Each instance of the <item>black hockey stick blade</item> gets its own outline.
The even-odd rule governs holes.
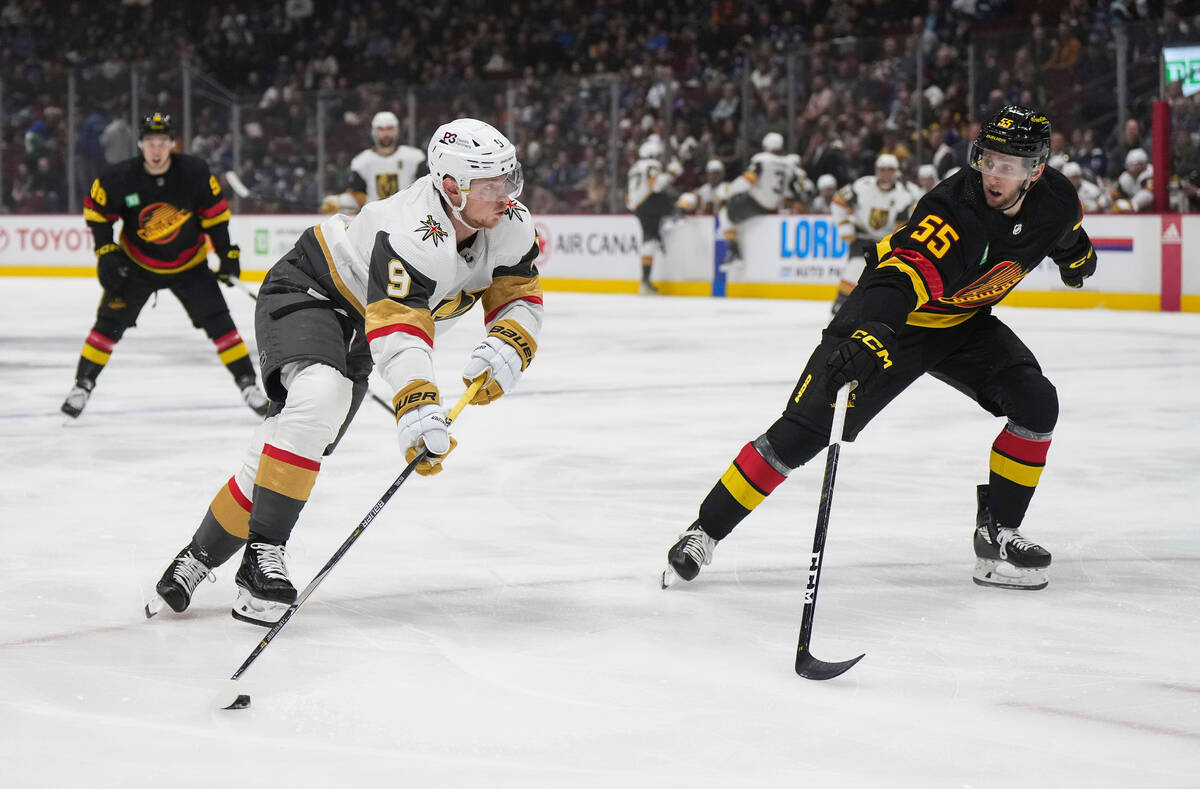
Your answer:
[[[806,649],[798,650],[795,667],[796,673],[801,677],[812,680],[826,680],[835,678],[846,672],[861,660],[865,656],[865,652],[852,659],[839,662],[827,662],[816,658]]]

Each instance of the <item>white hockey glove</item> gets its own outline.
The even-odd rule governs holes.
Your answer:
[[[506,319],[497,322],[491,329],[487,338],[473,350],[470,358],[463,372],[463,381],[468,384],[486,372],[489,379],[470,402],[476,405],[485,405],[497,399],[514,388],[536,352],[537,344],[515,320]]]
[[[449,435],[449,422],[438,403],[438,391],[432,383],[425,381],[416,381],[404,388],[394,399],[397,412],[397,426],[400,446],[405,452],[406,461],[411,462],[423,447],[430,453],[414,468],[419,475],[430,476],[441,472],[444,457],[457,446],[457,441]]]

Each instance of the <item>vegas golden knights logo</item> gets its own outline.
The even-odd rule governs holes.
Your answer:
[[[381,199],[392,196],[398,192],[398,175],[395,173],[384,173],[375,175],[375,185],[378,198]]]
[[[867,224],[873,230],[878,230],[885,226],[888,220],[889,212],[887,209],[872,208]]]

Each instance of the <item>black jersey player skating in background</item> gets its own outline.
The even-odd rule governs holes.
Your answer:
[[[1046,587],[1050,553],[1018,532],[1040,477],[1058,415],[1058,396],[1030,349],[990,310],[1048,255],[1058,265],[1063,283],[1076,288],[1096,269],[1096,254],[1082,225],[1081,205],[1068,179],[1047,166],[1051,127],[1045,115],[1025,107],[1005,106],[983,126],[971,149],[970,166],[939,184],[920,201],[906,224],[876,246],[866,274],[827,328],[790,395],[782,415],[762,435],[747,444],[699,507],[699,517],[669,550],[664,587],[677,576],[689,581],[712,559],[715,546],[796,468],[810,460],[829,443],[833,395],[842,385],[857,380],[844,430],[851,441],[876,414],[919,377],[927,373],[974,399],[985,411],[1006,420],[990,449],[988,482],[978,486],[974,581],[982,585],[1022,589]]]
[[[240,276],[239,248],[231,243],[228,227],[230,213],[217,181],[201,158],[173,152],[173,128],[169,114],[155,112],[145,117],[140,129],[139,155],[115,165],[95,180],[84,202],[84,217],[93,234],[99,280],[104,290],[95,322],[85,341],[77,368],[75,384],[62,405],[62,411],[74,419],[83,411],[99,376],[124,332],[133,326],[148,299],[160,289],[169,289],[180,301],[194,325],[209,335],[220,359],[232,375],[246,405],[263,417],[269,402],[256,383],[256,374],[246,347],[235,326],[217,282]],[[208,240],[221,260],[216,276],[207,265]],[[114,242],[113,224],[122,220],[120,239]]]

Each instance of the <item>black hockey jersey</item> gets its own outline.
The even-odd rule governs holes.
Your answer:
[[[228,224],[230,212],[218,182],[201,158],[174,152],[167,172],[157,176],[147,173],[140,156],[118,163],[94,181],[89,194],[84,200],[84,217],[93,233],[97,255],[113,247],[113,222],[122,220],[120,246],[136,264],[152,272],[170,274],[193,268],[207,260],[206,234],[219,255],[230,247]]]
[[[1069,179],[1047,166],[1038,181],[1030,188],[1017,215],[1012,218],[986,204],[979,173],[967,168],[938,184],[919,201],[907,223],[875,246],[876,264],[859,280],[857,312],[865,320],[880,320],[897,329],[904,324],[928,327],[952,327],[1001,301],[1023,277],[1049,256],[1060,266],[1069,266],[1094,253],[1089,237],[1082,227],[1082,206]]]

